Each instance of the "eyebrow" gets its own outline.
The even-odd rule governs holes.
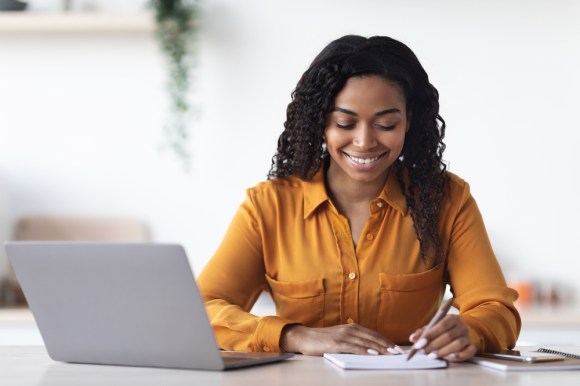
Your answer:
[[[400,109],[394,108],[390,108],[392,109],[386,109],[378,112],[373,115],[377,116],[380,116],[393,113],[401,113]],[[332,110],[354,116],[358,116],[358,114],[350,110],[339,107],[336,107]]]

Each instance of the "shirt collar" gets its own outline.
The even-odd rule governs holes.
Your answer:
[[[328,201],[330,201],[326,191],[324,180],[324,167],[321,167],[316,173],[310,181],[303,181],[304,197],[304,218],[309,217],[319,206]],[[406,199],[402,191],[394,170],[391,169],[384,187],[378,199],[383,201],[406,216],[408,207],[407,206]]]
[[[402,190],[395,172],[394,167],[392,167],[387,178],[384,189],[379,196],[379,199],[382,199],[395,209],[399,211],[402,215],[406,215],[408,207],[407,206],[406,198]]]
[[[324,167],[320,167],[320,168],[316,173],[311,180],[307,181],[303,181],[304,201],[304,217],[305,219],[311,215],[321,204],[329,200],[326,190],[324,180]]]

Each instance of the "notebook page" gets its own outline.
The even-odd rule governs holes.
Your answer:
[[[416,354],[411,360],[407,361],[407,355],[367,355],[345,354],[327,354],[323,357],[338,366],[345,369],[390,370],[407,370],[426,369],[443,368],[447,367],[447,361],[440,359],[433,359],[429,358],[424,354]]]

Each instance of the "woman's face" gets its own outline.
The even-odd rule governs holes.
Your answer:
[[[329,115],[325,132],[327,149],[331,158],[329,173],[341,175],[355,182],[372,182],[383,183],[390,167],[399,156],[402,150],[406,132],[409,126],[406,111],[406,100],[397,84],[378,76],[351,77],[335,98],[334,109]]]

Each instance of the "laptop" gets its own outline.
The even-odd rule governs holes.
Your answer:
[[[77,363],[211,370],[224,370],[280,361],[292,357],[291,353],[227,352],[219,350],[187,257],[183,247],[173,244],[139,243],[15,241],[5,245],[8,256],[37,324],[49,355],[53,360]]]

